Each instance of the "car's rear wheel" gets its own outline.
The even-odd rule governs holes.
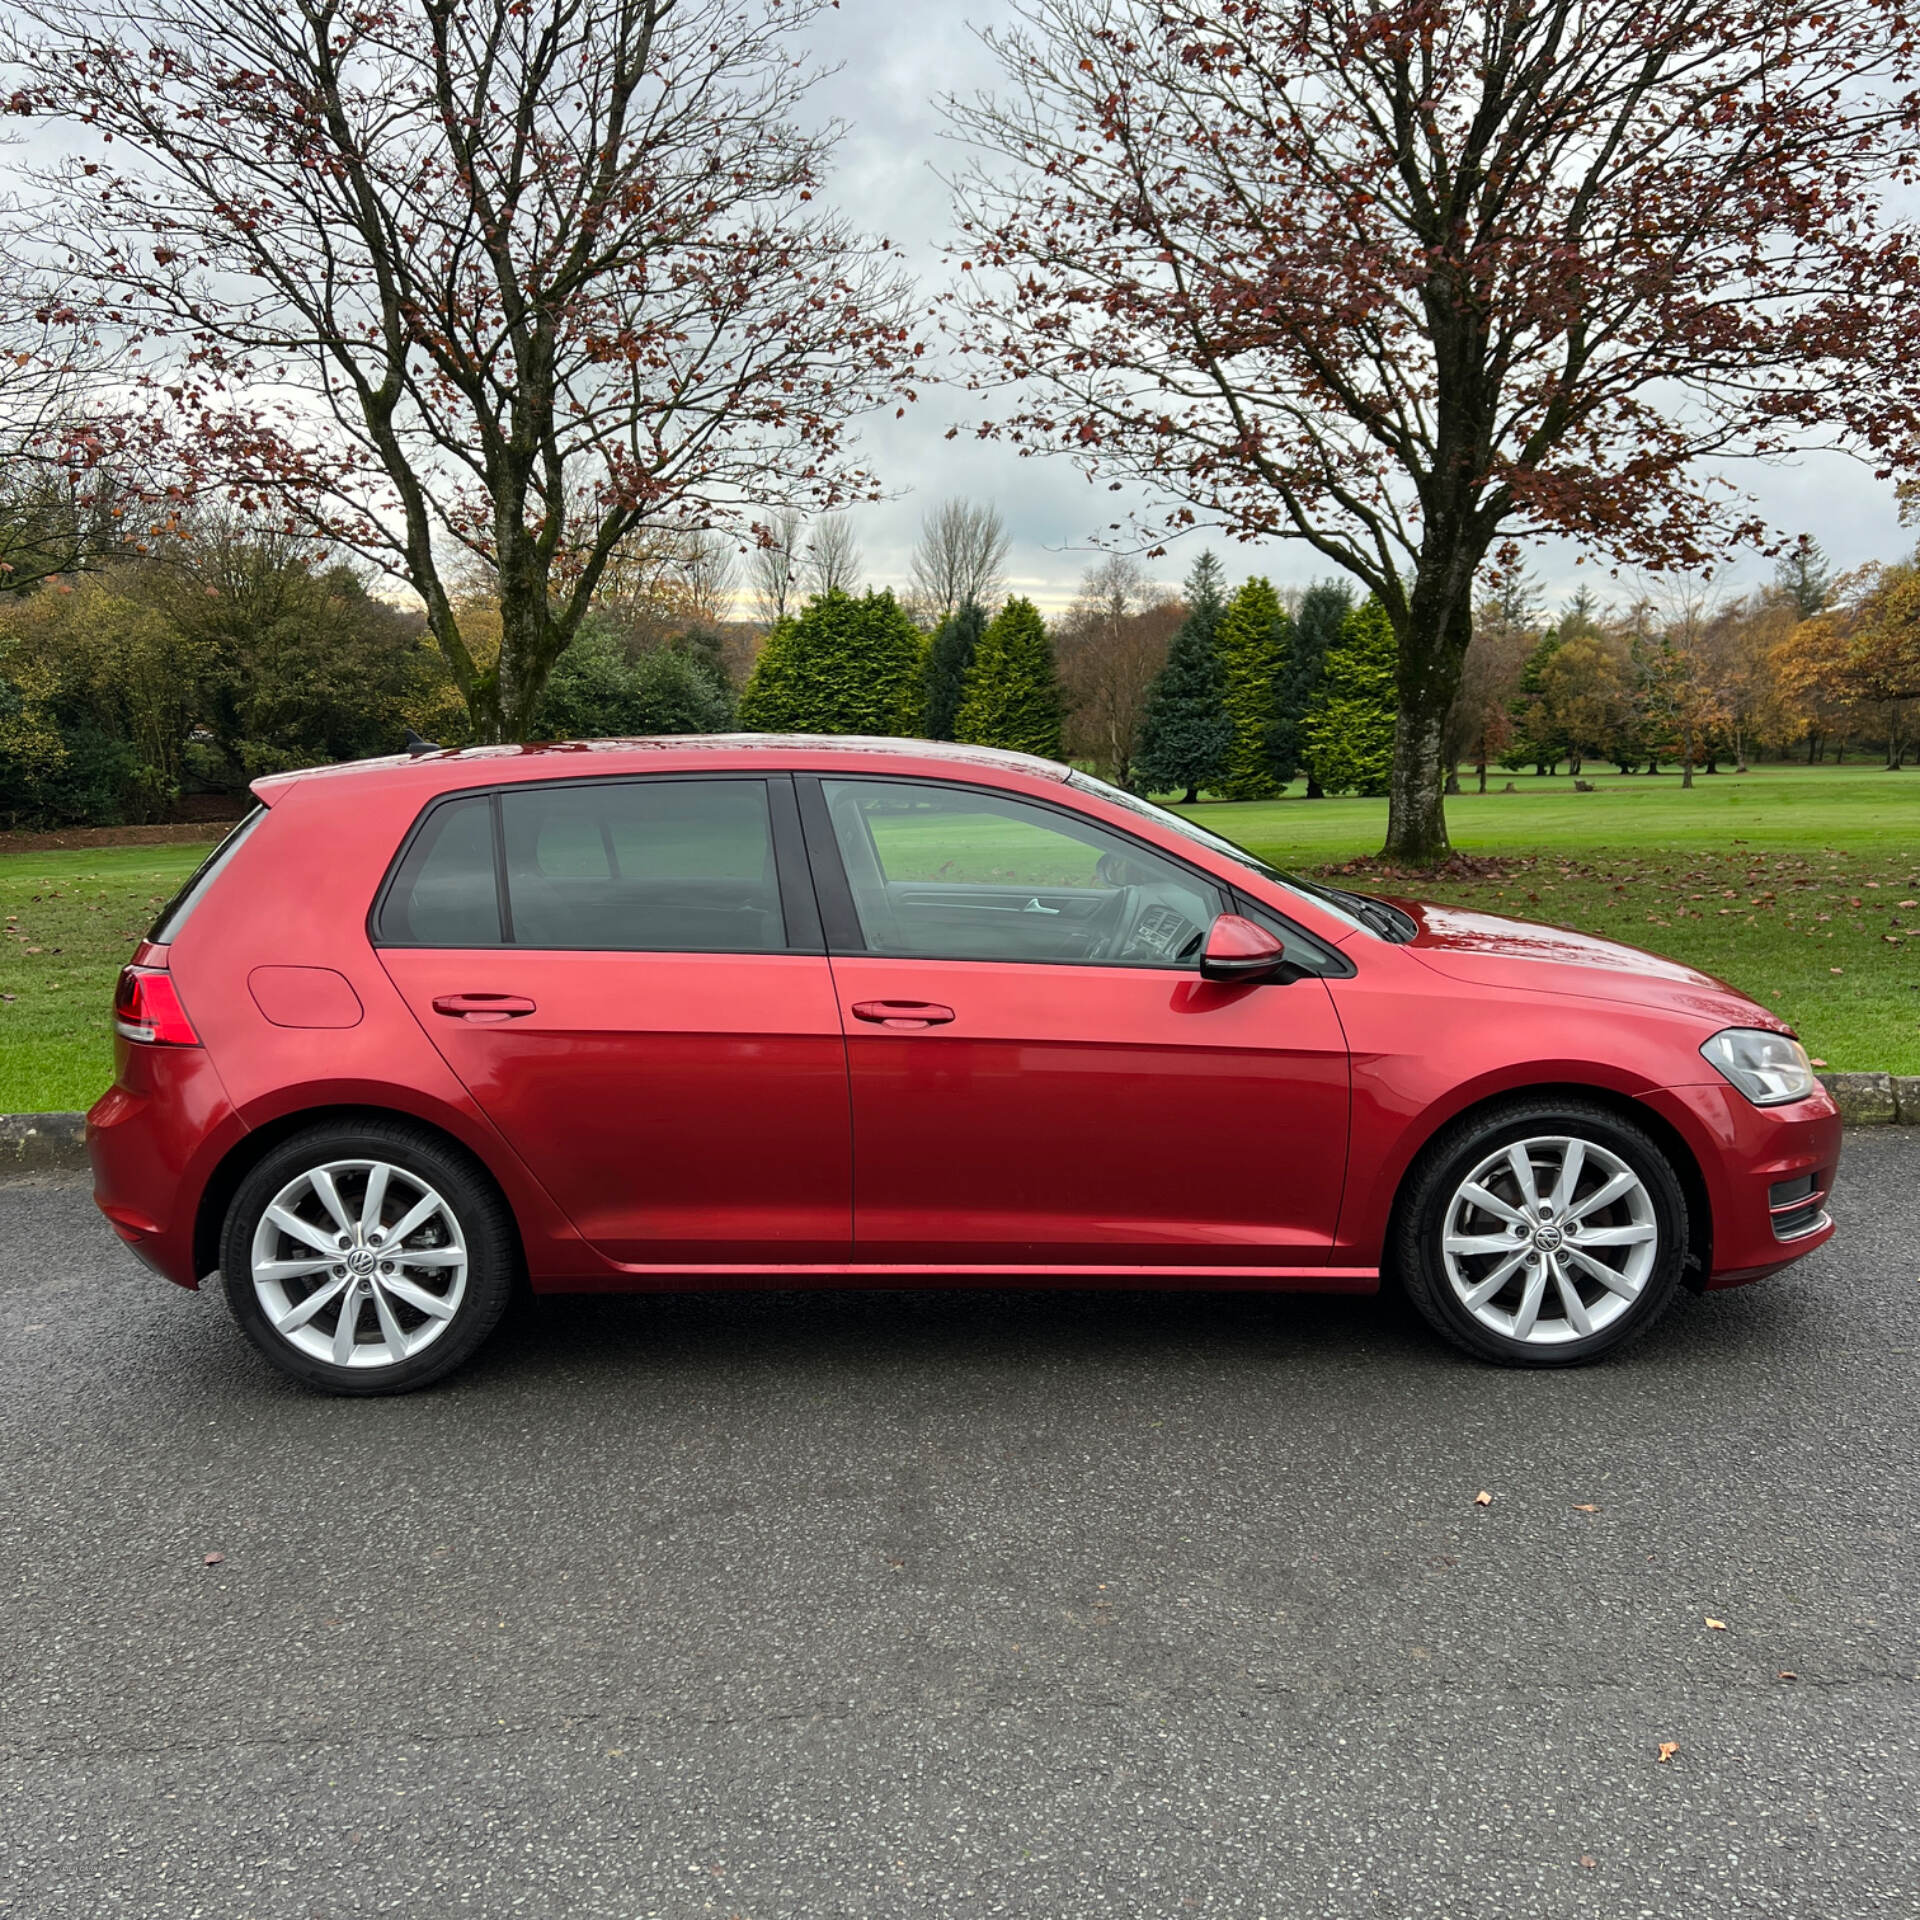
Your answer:
[[[514,1239],[504,1202],[486,1178],[432,1133],[400,1123],[372,1122],[305,1131],[270,1151],[239,1186],[225,1219],[222,1267],[230,1310],[250,1339],[278,1368],[304,1383],[339,1394],[368,1395],[412,1390],[442,1377],[471,1357],[498,1322],[514,1287]]]
[[[1434,1141],[1414,1170],[1396,1216],[1394,1255],[1408,1299],[1429,1323],[1454,1343],[1483,1358],[1514,1366],[1558,1366],[1596,1359],[1644,1333],[1670,1304],[1680,1279],[1688,1243],[1686,1197],[1669,1159],[1649,1135],[1609,1109],[1573,1100],[1520,1101],[1466,1119]]]

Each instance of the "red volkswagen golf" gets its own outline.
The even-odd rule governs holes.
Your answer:
[[[1649,1327],[1682,1284],[1721,1289],[1761,1277],[1824,1242],[1841,1127],[1795,1036],[1770,1013],[1703,974],[1596,938],[1441,907],[1388,904],[1287,876],[1200,827],[1059,764],[909,740],[722,737],[443,752],[262,779],[258,805],[163,912],[117,989],[117,1081],[88,1116],[98,1202],[117,1233],[160,1273],[189,1289],[218,1268],[240,1327],[286,1373],[337,1393],[398,1392],[446,1375],[485,1341],[522,1277],[537,1291],[858,1285],[1232,1286],[1370,1292],[1390,1275],[1440,1334],[1490,1361],[1549,1366],[1594,1359]]]

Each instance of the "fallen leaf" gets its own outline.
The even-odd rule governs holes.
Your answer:
[[[1571,1510],[1589,1514],[1594,1514],[1601,1510],[1596,1504],[1576,1504]]]
[[[1584,1854],[1579,1857],[1579,1865],[1584,1869],[1593,1869],[1598,1865],[1596,1860],[1592,1855]]]
[[[1799,1677],[1797,1673],[1791,1670],[1780,1670],[1777,1677],[1783,1681],[1797,1681]]]
[[[1705,1615],[1704,1620],[1705,1626],[1709,1629],[1723,1632],[1728,1630],[1724,1621]]]
[[[223,1552],[215,1551],[204,1555],[203,1564],[210,1566],[217,1566],[223,1564],[226,1557]]]
[[[1657,1757],[1659,1764],[1667,1764],[1679,1750],[1678,1742],[1664,1741],[1659,1743]]]
[[[1810,1065],[1816,1069],[1825,1068],[1829,1065],[1825,1059],[1815,1058],[1810,1061]]]
[[[1483,1490],[1474,1495],[1474,1504],[1481,1507],[1489,1507],[1492,1502],[1492,1496],[1489,1491]]]

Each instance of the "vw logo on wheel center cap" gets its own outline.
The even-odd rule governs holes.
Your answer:
[[[1560,1227],[1550,1224],[1542,1224],[1533,1230],[1533,1244],[1540,1252],[1552,1252],[1559,1249],[1563,1241],[1563,1232]]]
[[[365,1277],[373,1273],[377,1263],[376,1255],[370,1250],[363,1248],[353,1250],[347,1257],[346,1264],[350,1272],[356,1276]]]

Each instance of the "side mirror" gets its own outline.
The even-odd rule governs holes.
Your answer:
[[[1252,984],[1270,981],[1287,982],[1300,977],[1300,970],[1287,959],[1283,942],[1271,932],[1241,915],[1223,914],[1212,922],[1199,968],[1204,979],[1223,984]]]

